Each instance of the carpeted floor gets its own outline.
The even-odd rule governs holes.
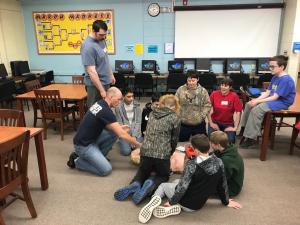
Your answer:
[[[137,206],[132,203],[130,199],[123,202],[118,202],[113,199],[113,194],[116,189],[127,184],[136,172],[137,167],[130,163],[130,159],[119,154],[117,144],[108,156],[113,166],[113,173],[106,177],[98,177],[81,171],[69,169],[66,164],[69,154],[73,151],[72,140],[75,133],[72,129],[66,131],[65,140],[61,141],[58,133],[50,129],[48,135],[48,139],[44,141],[49,182],[49,188],[46,192],[41,190],[35,151],[34,141],[31,140],[29,164],[29,182],[31,194],[39,217],[31,219],[25,203],[21,201],[16,201],[2,212],[7,225],[81,225],[138,224],[138,213],[145,202]],[[236,199],[243,205],[243,209],[239,210],[230,209],[222,205],[219,199],[210,199],[202,210],[192,213],[182,213],[178,216],[161,219],[152,218],[148,224],[171,224],[175,225],[190,224],[205,224],[209,225],[226,224],[238,225],[263,224],[286,224],[300,224],[300,151],[296,150],[293,156],[288,154],[289,143],[292,129],[283,128],[276,134],[275,149],[268,152],[267,161],[263,162],[259,160],[259,149],[240,149],[239,153],[243,156],[245,164],[245,177],[243,191]],[[25,111],[27,124],[32,124],[32,111]]]

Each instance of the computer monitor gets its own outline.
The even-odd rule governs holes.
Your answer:
[[[10,63],[12,76],[15,77],[15,76],[19,76],[21,75],[20,71],[19,67],[20,68],[19,64],[23,61],[11,61]]]
[[[133,62],[132,60],[115,60],[115,69],[118,73],[129,74],[133,73],[134,69]]]
[[[257,72],[260,74],[271,73],[271,71],[269,69],[269,58],[261,58],[259,59],[258,60],[258,68]]]
[[[30,71],[28,61],[21,61],[19,64],[19,71],[21,75],[25,74],[30,73]]]
[[[210,59],[206,58],[197,58],[196,61],[196,70],[199,72],[209,72],[211,69],[211,64]]]
[[[6,68],[4,64],[0,64],[0,79],[6,79],[6,78],[8,75]]]
[[[239,59],[227,59],[227,73],[241,73],[241,60]]]
[[[154,60],[142,60],[142,72],[146,72],[155,73],[156,71],[156,61]]]
[[[180,60],[171,60],[173,61],[168,61],[168,69],[169,73],[183,73],[184,69],[184,61]]]

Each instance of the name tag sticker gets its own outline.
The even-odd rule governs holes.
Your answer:
[[[228,101],[221,101],[221,105],[226,105],[227,106],[228,105]]]
[[[107,48],[105,48],[103,49],[104,53],[107,53]]]

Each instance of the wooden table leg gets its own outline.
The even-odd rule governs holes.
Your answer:
[[[84,100],[83,99],[79,101],[78,102],[79,111],[80,117],[80,122],[83,118],[85,113],[84,106]]]
[[[267,112],[265,115],[266,119],[265,117],[264,130],[263,128],[262,142],[260,150],[260,160],[265,162],[267,153],[268,148],[269,138],[271,122],[271,112]]]
[[[42,135],[43,132],[41,132],[34,136],[35,140],[36,149],[38,165],[39,167],[40,178],[41,186],[42,190],[47,190],[48,188],[48,182],[46,164],[44,150]]]

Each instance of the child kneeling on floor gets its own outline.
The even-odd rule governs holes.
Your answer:
[[[176,215],[180,213],[181,209],[187,212],[192,212],[201,209],[204,205],[209,197],[214,194],[217,193],[223,204],[231,208],[238,209],[242,207],[240,204],[232,199],[229,199],[227,183],[224,168],[222,161],[213,154],[209,155],[210,144],[208,139],[204,134],[199,134],[192,137],[191,140],[192,147],[198,152],[198,157],[188,160],[180,180],[176,180],[171,183],[162,183],[155,192],[149,203],[142,208],[139,214],[139,221],[142,223],[146,223],[151,217],[153,212],[154,217],[163,218],[172,215]],[[168,197],[168,201],[162,206],[160,206],[163,197]]]

